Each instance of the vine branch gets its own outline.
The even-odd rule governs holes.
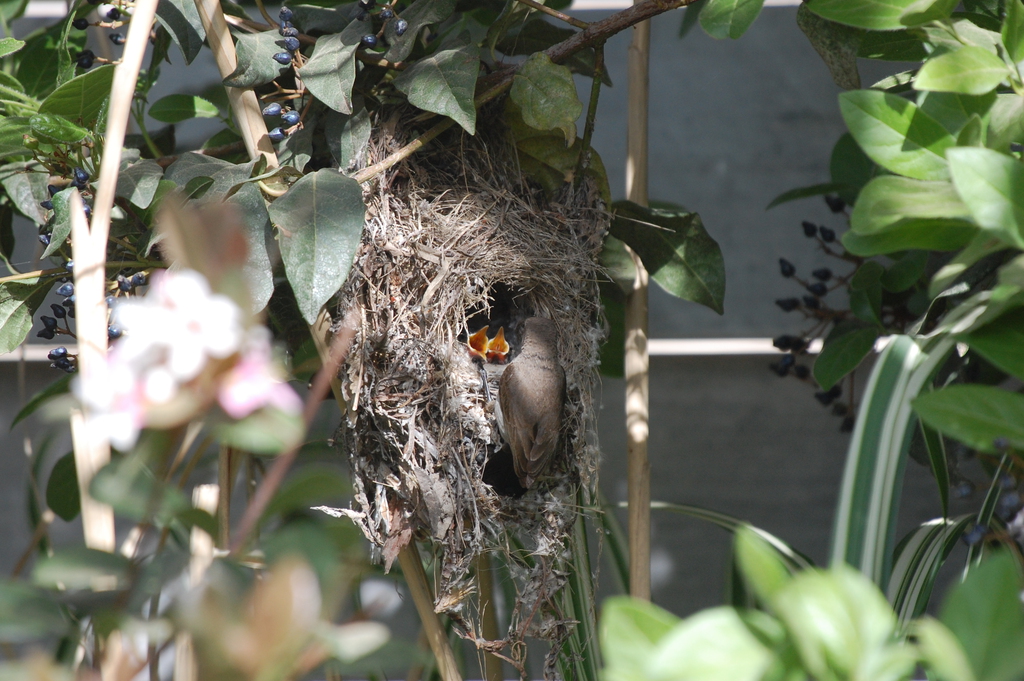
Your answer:
[[[533,9],[549,15],[573,26],[582,29],[586,29],[589,25],[588,23],[554,9],[546,6],[534,0],[516,0],[519,2]]]

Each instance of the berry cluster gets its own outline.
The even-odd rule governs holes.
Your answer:
[[[121,0],[118,5],[106,4],[101,4],[101,0],[88,0],[89,4],[98,6],[96,10],[99,19],[91,23],[87,17],[78,17],[71,22],[74,29],[84,30],[91,26],[106,28],[119,28],[126,23],[125,18],[131,13],[132,3],[125,0]],[[78,53],[75,58],[78,68],[87,70],[97,63],[110,63],[97,55],[92,51],[87,49]],[[112,43],[119,46],[124,44],[125,36],[117,31],[108,35]]]
[[[67,175],[63,175],[61,179],[69,182],[64,188],[53,184],[48,184],[47,188],[50,198],[39,203],[46,211],[53,211],[53,197],[64,189],[75,188],[82,194],[84,211],[87,219],[91,219],[91,207],[86,198],[93,196],[90,186],[90,174],[80,167],[75,166]],[[42,232],[38,237],[40,242],[45,246],[50,245],[51,237],[50,232]],[[57,149],[56,154],[59,163],[61,150]],[[52,221],[46,224],[52,229]]]
[[[1024,499],[1019,490],[1019,477],[1012,472],[1015,466],[1019,475],[1021,469],[1017,463],[1020,459],[1019,452],[1013,450],[1005,438],[996,438],[992,445],[1003,454],[1010,454],[1009,462],[1010,470],[1004,470],[993,456],[990,462],[995,468],[997,472],[993,482],[999,493],[994,510],[994,515],[1006,525],[1006,532],[1019,542],[1024,541]],[[1001,537],[996,535],[1003,533],[992,532],[989,526],[976,523],[960,537],[968,546],[974,546],[987,539],[1001,544]],[[962,478],[953,489],[955,497],[962,498],[970,495],[975,489],[974,483]],[[950,474],[960,475],[954,468]],[[968,451],[973,455],[973,450]]]

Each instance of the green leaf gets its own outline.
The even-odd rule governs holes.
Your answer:
[[[164,97],[152,104],[148,112],[149,116],[159,121],[167,123],[175,123],[194,118],[216,118],[220,113],[215,105],[198,96],[181,94],[173,94]]]
[[[915,0],[901,13],[900,23],[906,26],[914,27],[931,22],[948,19],[953,11],[959,4],[960,0]]]
[[[66,634],[71,625],[57,602],[47,594],[23,582],[13,581],[2,581],[0,585],[0,640],[11,643],[21,643],[39,645],[46,639]],[[35,666],[34,670],[27,670],[24,676],[18,679],[31,679],[40,673],[39,668]],[[49,671],[41,673],[50,675]]]
[[[8,117],[0,119],[0,158],[12,156],[22,156],[28,153],[24,145],[24,140],[23,136],[31,132],[28,118],[22,117]]]
[[[152,202],[160,182],[164,175],[164,170],[155,160],[146,159],[132,164],[121,170],[118,176],[116,190],[116,195],[126,199],[132,204],[142,209],[148,208]]]
[[[922,61],[928,56],[920,36],[905,30],[880,32],[872,31],[865,33],[858,49],[858,57],[886,61],[896,61],[915,62]]]
[[[966,653],[953,633],[939,621],[930,617],[924,617],[914,623],[912,629],[922,660],[932,673],[929,678],[933,676],[939,681],[976,681]]]
[[[838,325],[827,338],[819,355],[813,365],[813,376],[823,390],[828,390],[859,365],[864,358],[870,353],[879,335],[879,330],[875,327],[854,326],[851,328]]]
[[[334,7],[320,7],[312,5],[298,4],[290,4],[289,6],[293,13],[292,23],[303,33],[311,35],[317,35],[338,33],[344,30],[352,21],[352,6],[341,5]]]
[[[25,163],[11,163],[0,166],[0,184],[4,189],[14,207],[23,215],[38,225],[44,225],[47,221],[47,212],[40,206],[40,202],[50,199],[47,189],[48,175],[42,167],[32,161]]]
[[[346,279],[361,238],[365,212],[360,185],[352,179],[332,170],[323,169],[298,180],[286,194],[270,205],[270,218],[280,231],[278,238],[288,280],[292,287],[301,312],[308,323],[314,322],[323,304],[338,291]]]
[[[833,184],[842,187],[837,193],[849,204],[854,204],[862,187],[872,178],[877,169],[875,163],[868,157],[849,133],[844,133],[837,141],[833,148],[830,160],[830,176]]]
[[[649,209],[630,202],[616,202],[613,206],[614,214],[610,233],[630,246],[640,257],[651,276],[668,293],[706,306],[720,314],[724,312],[725,275],[723,259],[719,245],[708,235],[697,213],[680,213],[656,209]]]
[[[35,412],[40,406],[54,397],[68,393],[70,383],[72,376],[66,374],[53,383],[34,394],[26,403],[17,414],[11,424],[10,428],[12,429],[20,422]]]
[[[318,116],[315,112],[322,108],[316,106],[307,116],[302,128],[295,131],[276,145],[279,161],[282,166],[289,166],[302,173],[313,154],[313,136],[317,126]]]
[[[992,441],[1005,437],[1013,448],[1024,448],[1024,396],[994,387],[975,385],[953,385],[919,397],[913,401],[913,408],[925,423],[943,433],[981,451],[992,453],[998,451]]]
[[[858,49],[864,35],[864,31],[824,19],[807,9],[807,4],[800,4],[797,13],[797,24],[826,65],[836,85],[847,90],[859,88],[861,83],[857,65]]]
[[[250,88],[269,83],[286,72],[290,68],[273,61],[273,55],[283,50],[277,43],[282,37],[274,30],[254,34],[242,33],[236,36],[237,65],[235,71],[222,81],[225,86],[240,88]]]
[[[352,494],[352,484],[339,468],[317,465],[304,467],[290,476],[271,500],[263,514],[262,519],[268,519],[276,515],[285,514],[298,510],[306,510],[314,506],[325,504],[337,505]]]
[[[159,479],[143,460],[141,452],[149,443],[143,440],[134,453],[114,460],[102,468],[93,478],[89,487],[90,494],[98,501],[110,505],[117,514],[138,522],[154,521],[159,526],[165,526],[178,514],[191,507],[183,493],[174,486]],[[160,440],[166,436],[160,433],[149,435],[161,448],[169,444]]]
[[[5,37],[0,40],[0,58],[2,58],[15,53],[22,49],[26,44],[24,41],[18,40],[12,37]]]
[[[58,460],[51,471],[46,488],[46,504],[58,517],[69,523],[80,513],[80,493],[78,483],[76,466],[73,452],[69,452]]]
[[[1024,613],[1020,602],[1021,582],[1017,562],[1008,551],[1001,551],[970,572],[962,583],[956,585],[943,605],[941,619],[959,641],[979,681],[1014,681],[1024,675]]]
[[[897,227],[901,221],[909,219],[952,218],[967,218],[970,214],[950,182],[929,182],[889,175],[874,178],[861,192],[850,218],[851,229],[858,234],[869,235]]]
[[[925,251],[914,250],[906,253],[885,271],[880,280],[883,287],[886,291],[896,293],[908,290],[921,279],[928,263],[929,254]]]
[[[863,257],[869,257],[874,255],[895,253],[912,249],[947,251],[959,250],[969,243],[979,231],[973,224],[959,220],[929,219],[911,219],[898,222],[893,228],[869,234],[860,234],[850,231],[844,234],[841,239],[843,246],[852,254]]]
[[[1024,4],[1019,0],[1007,0],[1005,7],[1006,14],[1001,29],[1001,35],[1002,41],[1012,62],[1016,63],[1024,59]]]
[[[972,95],[982,95],[991,91],[1009,76],[1009,69],[1001,59],[982,47],[966,46],[955,51],[945,53],[927,60],[922,67],[913,83],[914,88],[918,90],[949,92]]]
[[[917,104],[920,110],[933,118],[952,134],[958,134],[971,119],[976,116],[985,116],[997,100],[994,92],[978,96],[940,92],[922,92],[919,97]]]
[[[1018,378],[1024,379],[1024,309],[1017,308],[1002,315],[995,320],[961,338],[971,348],[1000,369]]]
[[[903,13],[916,0],[809,0],[808,9],[826,19],[851,26],[878,31],[889,31],[905,28],[900,20]]]
[[[965,514],[955,519],[937,518],[923,523],[902,539],[896,549],[892,572],[887,589],[887,596],[897,612],[902,626],[924,613],[929,603],[939,569],[957,545],[964,531],[974,523],[974,514]],[[943,477],[936,482],[946,486],[943,502],[948,504],[948,470],[946,464],[944,448],[939,447],[937,451],[942,457],[941,467],[933,466],[933,471],[942,471]],[[931,429],[922,427],[927,439],[932,436],[941,443],[941,437]]]
[[[104,103],[109,98],[114,73],[115,65],[104,65],[73,78],[53,91],[40,105],[39,114],[50,114],[80,121],[87,126],[95,122]]]
[[[545,53],[536,53],[525,61],[515,75],[510,93],[511,100],[517,105],[526,124],[538,130],[544,131],[558,129],[564,133],[566,146],[571,145],[576,138],[576,121],[582,112],[582,104],[579,100],[571,73],[567,67],[554,64]]]
[[[300,415],[288,413],[274,408],[267,407],[259,410],[239,421],[222,423],[215,427],[214,432],[221,444],[243,451],[267,455],[279,454],[299,445],[305,432],[305,425]]]
[[[781,559],[777,550],[752,528],[745,525],[736,532],[734,538],[734,552],[745,580],[749,583],[762,603],[770,603],[772,598],[790,579],[790,571]]]
[[[842,115],[852,135],[866,154],[878,164],[895,173],[922,180],[942,180],[949,178],[949,170],[944,157],[946,149],[954,145],[955,140],[941,125],[910,102],[897,96],[873,90],[860,90],[841,94],[839,98]]]
[[[833,183],[826,183],[793,189],[776,196],[766,208],[767,210],[788,202],[822,195],[839,193],[854,189],[848,185]]]
[[[52,198],[54,209],[54,215],[49,243],[43,251],[42,257],[48,257],[66,244],[71,232],[71,196],[74,188],[69,188],[61,191]]]
[[[699,17],[701,25],[707,34],[716,39],[730,38],[735,39],[741,37],[756,19],[762,9],[764,0],[708,0],[706,4],[701,11]]]
[[[997,151],[1007,152],[1011,143],[1019,143],[1024,141],[1024,98],[1016,94],[999,94],[989,112],[986,146]]]
[[[324,134],[332,155],[342,171],[347,172],[359,167],[365,162],[365,152],[372,130],[368,109],[362,108],[352,115],[345,115],[332,111],[327,112]]]
[[[618,596],[607,599],[603,605],[600,622],[601,649],[604,654],[609,670],[643,670],[657,645],[681,620],[667,611],[650,603],[626,597]]]
[[[253,183],[246,183],[232,196],[226,202],[237,206],[241,215],[241,223],[245,234],[248,247],[248,257],[243,271],[248,284],[254,312],[259,312],[265,308],[274,291],[273,268],[268,252],[268,244],[274,238],[266,203],[258,187]]]
[[[333,110],[345,114],[352,113],[352,89],[356,74],[355,59],[355,51],[359,44],[359,37],[347,30],[343,33],[330,35],[319,38],[309,61],[298,70],[306,86],[315,97]]]
[[[61,549],[51,556],[42,558],[36,565],[32,575],[33,582],[42,587],[78,590],[94,588],[123,588],[127,586],[130,564],[128,559],[119,554],[79,546]]]
[[[949,150],[948,157],[954,184],[976,223],[1010,245],[1024,248],[1024,167],[1014,158],[988,149],[978,148],[958,148]]]
[[[415,62],[412,67],[402,72],[394,81],[395,88],[407,95],[409,102],[418,108],[452,118],[470,134],[475,134],[476,114],[474,95],[479,67],[478,49],[469,43],[469,33],[457,41],[458,46],[440,51]]]
[[[576,30],[555,26],[539,16],[533,16],[522,23],[520,19],[513,23],[512,27],[496,45],[496,49],[509,56],[530,55],[537,52],[546,50],[576,34]],[[588,48],[575,53],[563,62],[572,72],[590,77],[594,77],[595,55],[593,49]],[[601,82],[610,87],[612,82],[607,73],[607,69],[603,69]],[[513,5],[526,8],[522,4],[512,0]],[[690,11],[698,2],[688,6],[686,11]]]
[[[182,53],[186,64],[190,64],[200,52],[206,37],[205,29],[194,2],[187,0],[159,0],[157,7],[157,17],[160,22],[167,30]]]
[[[1007,248],[1006,244],[988,232],[979,232],[975,238],[959,253],[935,273],[929,286],[928,292],[929,298],[934,298],[947,288],[973,265],[983,258],[991,254]]]
[[[620,287],[614,283],[601,281],[599,284],[602,308],[609,327],[608,335],[600,349],[600,368],[602,376],[617,378],[622,378],[624,374],[625,314],[625,295]],[[606,240],[611,239],[615,238],[609,236]]]
[[[46,142],[72,144],[81,142],[89,136],[88,130],[77,125],[60,116],[42,113],[33,115],[29,120],[32,134]]]
[[[390,47],[385,54],[386,59],[391,62],[399,62],[404,60],[411,54],[422,28],[428,25],[443,21],[453,14],[456,4],[456,0],[416,0],[401,12],[401,16],[408,24],[407,30],[400,37],[395,33],[394,22],[388,22],[385,26],[384,38]]]
[[[688,618],[673,628],[656,647],[653,653],[638,670],[640,678],[664,681],[683,678],[692,681],[713,681],[724,679],[739,681],[755,681],[762,678],[774,660],[773,654],[750,630],[732,607],[718,607],[702,611]],[[681,668],[686,670],[685,677],[680,675]]]
[[[15,58],[19,63],[15,76],[24,86],[26,93],[32,96],[39,97],[53,90],[58,80],[59,61],[58,54],[66,23],[57,23],[42,31],[29,36],[23,49]],[[67,50],[79,51],[85,48],[87,34],[83,31],[73,33],[67,39]]]
[[[42,303],[49,289],[50,279],[41,285],[39,278],[0,283],[0,354],[10,353],[22,343],[32,327],[32,319],[35,312]]]

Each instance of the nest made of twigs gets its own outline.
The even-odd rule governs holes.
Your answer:
[[[598,256],[608,225],[608,213],[591,181],[567,185],[552,199],[522,176],[514,147],[499,123],[483,125],[475,137],[453,131],[384,175],[367,190],[368,220],[352,271],[341,295],[341,309],[358,328],[354,344],[340,375],[349,409],[341,429],[353,475],[357,521],[387,566],[413,538],[430,539],[437,562],[435,608],[454,618],[464,636],[494,652],[528,635],[558,642],[568,630],[554,598],[564,583],[567,539],[578,514],[578,492],[593,490],[598,462],[593,395],[597,382],[598,350],[606,333],[598,287]],[[467,334],[486,324],[505,326],[515,353],[518,324],[527,316],[547,316],[558,326],[559,361],[566,374],[566,398],[559,449],[547,474],[525,492],[509,493],[508,475],[498,462],[501,439],[494,416],[498,377],[473,361],[466,344]],[[506,639],[487,644],[480,633],[470,569],[483,552],[503,552],[518,590]],[[374,129],[365,164],[375,163],[408,141],[398,115]],[[510,658],[522,670],[522,659]]]

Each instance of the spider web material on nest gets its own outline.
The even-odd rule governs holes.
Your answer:
[[[559,643],[569,631],[554,598],[565,582],[566,543],[577,515],[578,490],[587,498],[595,485],[598,459],[592,394],[597,382],[598,351],[606,330],[599,297],[597,259],[609,221],[596,187],[587,180],[549,200],[523,180],[513,148],[501,130],[471,136],[455,132],[388,173],[366,195],[369,217],[353,269],[341,296],[341,308],[357,319],[357,338],[340,376],[349,408],[339,437],[349,453],[356,493],[354,518],[388,567],[410,540],[429,538],[437,560],[435,609],[452,617],[464,636],[495,652],[530,635]],[[488,316],[500,292],[511,299],[513,351],[516,347],[514,317],[541,316],[554,320],[558,329],[559,362],[565,370],[567,391],[560,448],[547,474],[520,498],[501,496],[483,481],[484,465],[502,444],[492,410],[497,394],[497,371],[485,372],[473,362],[465,344],[470,316]],[[503,553],[518,591],[505,641],[486,643],[480,634],[471,568],[482,551]],[[366,164],[379,160],[405,143],[398,125],[377,127]],[[555,644],[546,667],[552,671]]]

